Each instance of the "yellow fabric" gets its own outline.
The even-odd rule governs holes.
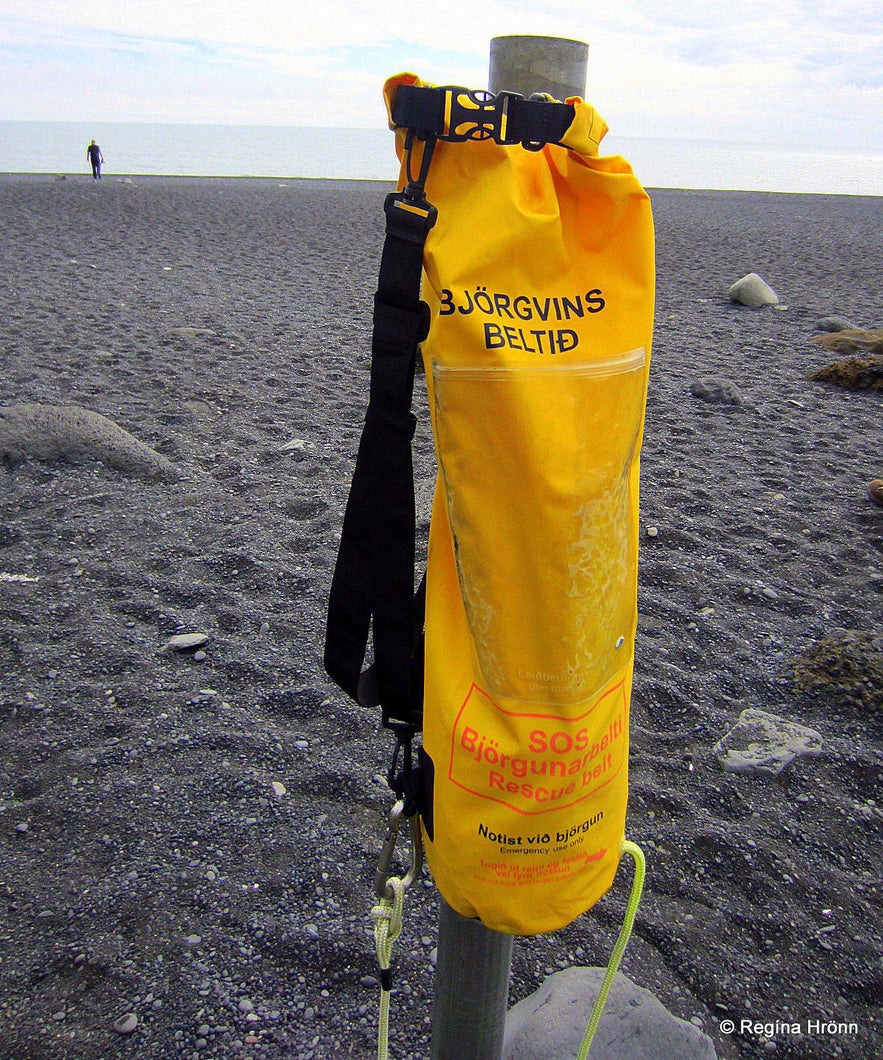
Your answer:
[[[434,764],[434,840],[426,840],[427,860],[440,891],[452,908],[497,930],[518,934],[547,932],[565,926],[592,906],[613,883],[623,838],[627,797],[628,723],[636,623],[639,459],[652,331],[654,291],[654,238],[649,198],[623,158],[598,155],[606,124],[588,103],[574,98],[575,115],[565,143],[533,152],[488,141],[437,144],[426,184],[427,199],[438,208],[438,220],[425,245],[422,298],[429,304],[433,323],[422,349],[440,473],[431,522],[427,583],[424,748]],[[399,84],[422,84],[409,73],[386,82],[388,107]],[[405,134],[397,129],[400,158]]]

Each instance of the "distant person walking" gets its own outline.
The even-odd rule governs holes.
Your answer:
[[[100,148],[93,138],[86,150],[86,156],[92,167],[93,179],[101,179],[101,165],[104,161]]]

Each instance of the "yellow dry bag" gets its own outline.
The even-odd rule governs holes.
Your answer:
[[[590,105],[578,98],[561,103],[424,85],[411,74],[388,80],[384,92],[403,167],[398,193],[387,202],[388,238],[404,216],[421,228],[422,302],[407,310],[422,350],[439,472],[432,514],[426,580],[399,633],[399,664],[378,649],[378,635],[396,618],[373,612],[376,665],[372,680],[386,719],[418,726],[422,698],[422,791],[416,798],[423,819],[428,863],[441,893],[453,909],[498,931],[528,935],[562,928],[591,907],[610,887],[619,862],[626,812],[630,697],[636,624],[639,460],[653,323],[654,247],[650,201],[624,159],[598,156],[606,125]],[[379,393],[391,385],[376,363],[384,345],[383,296],[379,289],[367,433],[385,429],[386,452],[398,451],[411,430],[402,407],[390,418]],[[339,610],[345,575],[354,566],[345,530],[329,615]],[[367,685],[342,671],[326,643],[328,671],[364,701]],[[351,496],[349,509],[377,504],[373,487]],[[383,480],[382,458],[371,474]],[[425,590],[425,646],[421,636]]]

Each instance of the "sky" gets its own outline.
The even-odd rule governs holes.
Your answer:
[[[380,89],[387,76],[407,70],[432,83],[487,87],[490,40],[497,36],[523,34],[570,38],[589,43],[587,97],[618,135],[723,140],[883,152],[883,2],[875,0],[539,0],[211,0],[0,0],[0,120],[128,121],[384,128],[386,122]]]

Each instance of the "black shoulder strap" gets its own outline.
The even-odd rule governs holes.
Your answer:
[[[365,705],[382,705],[384,725],[393,720],[420,727],[422,711],[422,591],[415,596],[414,580],[416,523],[411,444],[416,421],[410,409],[418,347],[428,332],[429,311],[420,294],[424,242],[436,218],[435,208],[426,200],[423,187],[434,141],[424,142],[420,176],[402,192],[389,195],[385,201],[386,232],[374,309],[370,397],[344,520],[340,546],[329,597],[324,660],[326,671],[352,698]],[[374,667],[362,674],[369,633],[373,622]]]

